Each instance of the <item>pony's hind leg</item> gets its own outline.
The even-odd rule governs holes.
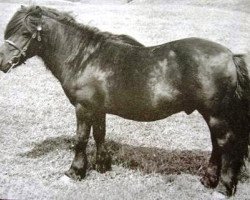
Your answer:
[[[96,158],[95,169],[100,172],[103,173],[109,170],[111,170],[111,157],[106,144],[105,142],[106,126],[106,117],[105,113],[100,113],[95,115],[95,119],[93,123],[93,134],[96,144],[97,151],[96,152]]]
[[[87,109],[86,109],[79,104],[76,107],[77,128],[77,135],[75,143],[75,156],[72,163],[70,168],[65,174],[71,178],[75,180],[80,180],[85,177],[87,168],[87,160],[86,149],[89,138],[90,131],[92,119],[92,116]]]
[[[205,173],[201,179],[201,183],[206,187],[210,188],[214,188],[217,186],[219,179],[220,172],[221,166],[221,150],[218,143],[216,135],[217,137],[220,133],[221,132],[225,131],[225,128],[226,124],[224,124],[224,122],[218,119],[211,117],[203,116],[208,125],[210,132],[212,144],[212,151],[208,166],[207,167],[205,171]]]
[[[210,116],[208,122],[211,133],[213,145],[213,149],[211,158],[209,164],[208,168],[205,175],[202,180],[202,182],[205,186],[214,187],[218,184],[217,189],[219,192],[229,196],[234,195],[238,181],[238,175],[244,163],[244,156],[246,155],[247,139],[245,136],[246,130],[243,118],[238,115],[229,115],[227,116],[223,114],[223,116]],[[213,178],[217,176],[219,178]]]
[[[233,195],[236,191],[238,182],[238,176],[241,170],[244,165],[244,159],[246,158],[248,149],[247,150],[248,142],[247,131],[246,126],[248,125],[244,123],[244,119],[240,117],[241,118],[234,119],[234,121],[230,121],[230,128],[226,134],[223,138],[218,138],[221,148],[222,152],[221,156],[222,158],[221,167],[221,171],[220,180],[217,189],[220,192],[229,196]]]

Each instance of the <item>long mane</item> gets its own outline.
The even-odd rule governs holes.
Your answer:
[[[27,14],[27,12],[23,10],[20,10],[16,12],[7,25],[7,27],[6,27],[4,35],[4,39],[8,39],[9,37],[15,33],[22,27],[24,22],[23,22],[25,17]]]
[[[76,28],[83,31],[86,31],[87,28],[90,32],[90,30],[97,33],[98,31],[99,33],[99,29],[91,27],[78,23],[74,18],[69,12],[59,12],[58,10],[50,8],[45,7],[41,7],[42,9],[42,14],[53,19],[54,19],[59,22]],[[9,22],[7,26],[4,34],[4,38],[7,39],[8,38],[22,27],[24,23],[25,18],[30,14],[36,9],[36,6],[32,6],[27,8],[26,7],[22,7],[21,9],[16,12]]]
[[[18,31],[25,25],[27,29],[27,20],[29,24],[34,26],[40,21],[41,23],[41,16],[46,16],[47,17],[54,20],[59,23],[65,25],[62,36],[59,38],[57,33],[61,34],[61,32],[56,30],[52,31],[48,31],[46,35],[42,35],[42,42],[49,38],[47,45],[46,51],[48,55],[52,55],[55,49],[65,49],[64,53],[68,55],[67,59],[63,62],[67,62],[71,67],[73,69],[77,70],[82,67],[82,63],[86,61],[90,54],[94,53],[103,41],[109,41],[111,46],[113,42],[114,43],[118,43],[124,45],[142,47],[143,45],[131,37],[126,35],[118,35],[112,34],[108,32],[102,32],[97,28],[78,23],[72,15],[67,12],[61,12],[55,9],[44,7],[39,7],[40,11],[41,11],[40,16],[34,17],[34,13],[36,13],[38,6],[32,6],[27,8],[23,7],[16,12],[8,24],[3,38],[7,39]],[[50,62],[53,66],[53,57],[46,62]],[[46,18],[42,19],[42,23],[47,24]],[[63,26],[57,26],[60,28]]]
[[[69,13],[71,12],[62,12],[55,9],[50,8],[46,7],[41,7],[42,9],[42,14],[53,19],[54,19],[59,22],[75,28],[82,31],[83,32],[87,32],[97,34],[107,38],[116,39],[121,41],[125,43],[137,46],[143,46],[143,45],[131,37],[126,35],[116,35],[109,32],[102,32],[97,28],[88,26],[77,22],[74,17]],[[6,39],[8,38],[22,27],[24,23],[25,18],[30,14],[35,11],[36,7],[37,6],[32,6],[28,7],[22,7],[16,12],[7,25],[6,30],[5,28],[4,38]]]

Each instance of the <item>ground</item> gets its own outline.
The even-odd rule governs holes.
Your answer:
[[[7,74],[0,73],[0,198],[17,199],[169,199],[214,199],[213,190],[204,188],[199,181],[201,175],[209,157],[211,149],[211,143],[208,129],[201,116],[196,112],[188,116],[184,113],[180,113],[160,121],[149,123],[136,122],[109,115],[107,121],[107,137],[109,145],[113,153],[113,170],[102,175],[90,168],[85,180],[78,182],[70,181],[63,176],[64,172],[69,168],[73,157],[72,145],[76,127],[74,109],[69,102],[63,92],[60,85],[38,58],[32,58],[23,65]],[[166,0],[136,0],[132,1],[120,0],[101,1],[95,0],[87,0],[74,3],[60,0],[54,1],[28,1],[2,0],[0,4],[0,40],[2,44],[4,30],[9,19],[20,6],[21,2],[25,5],[31,3],[41,4],[65,11],[71,11],[78,21],[100,29],[118,34],[128,34],[147,46],[159,44],[186,37],[202,37],[223,44],[235,53],[244,53],[250,51],[250,4],[247,0],[211,1],[185,0],[180,1]],[[239,183],[237,194],[231,199],[250,199],[250,181],[245,175]],[[89,157],[93,155],[94,144],[92,138],[89,145]]]

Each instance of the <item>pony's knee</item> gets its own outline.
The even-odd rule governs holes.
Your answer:
[[[85,105],[81,104],[77,104],[75,107],[76,116],[78,121],[84,122],[88,124],[91,123],[92,123],[93,113],[93,111],[87,108]]]

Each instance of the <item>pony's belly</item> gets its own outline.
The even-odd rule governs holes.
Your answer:
[[[125,106],[119,108],[108,110],[107,109],[107,113],[116,115],[121,117],[127,119],[138,121],[154,121],[163,119],[168,117],[169,116],[182,111],[182,110],[178,104],[177,106],[177,104],[173,106],[173,103],[165,102],[160,105],[156,106],[151,105],[147,107],[148,106],[144,106],[135,108],[136,107],[131,108],[127,106],[123,105]]]
[[[127,119],[138,121],[154,121],[158,120],[163,119],[173,114],[183,111],[184,108],[183,99],[178,96],[179,92],[173,93],[168,92],[164,91],[156,90],[153,92],[148,92],[148,95],[138,95],[136,98],[135,96],[128,98],[125,97],[121,99],[116,99],[117,101],[111,101],[111,102],[106,110],[106,113],[114,114]]]
[[[175,113],[168,114],[170,113],[166,114],[162,114],[164,113],[158,114],[147,113],[143,112],[138,114],[139,113],[134,114],[136,113],[124,113],[110,112],[110,114],[113,114],[123,118],[126,119],[137,121],[147,122],[160,120],[166,118],[171,115]]]

